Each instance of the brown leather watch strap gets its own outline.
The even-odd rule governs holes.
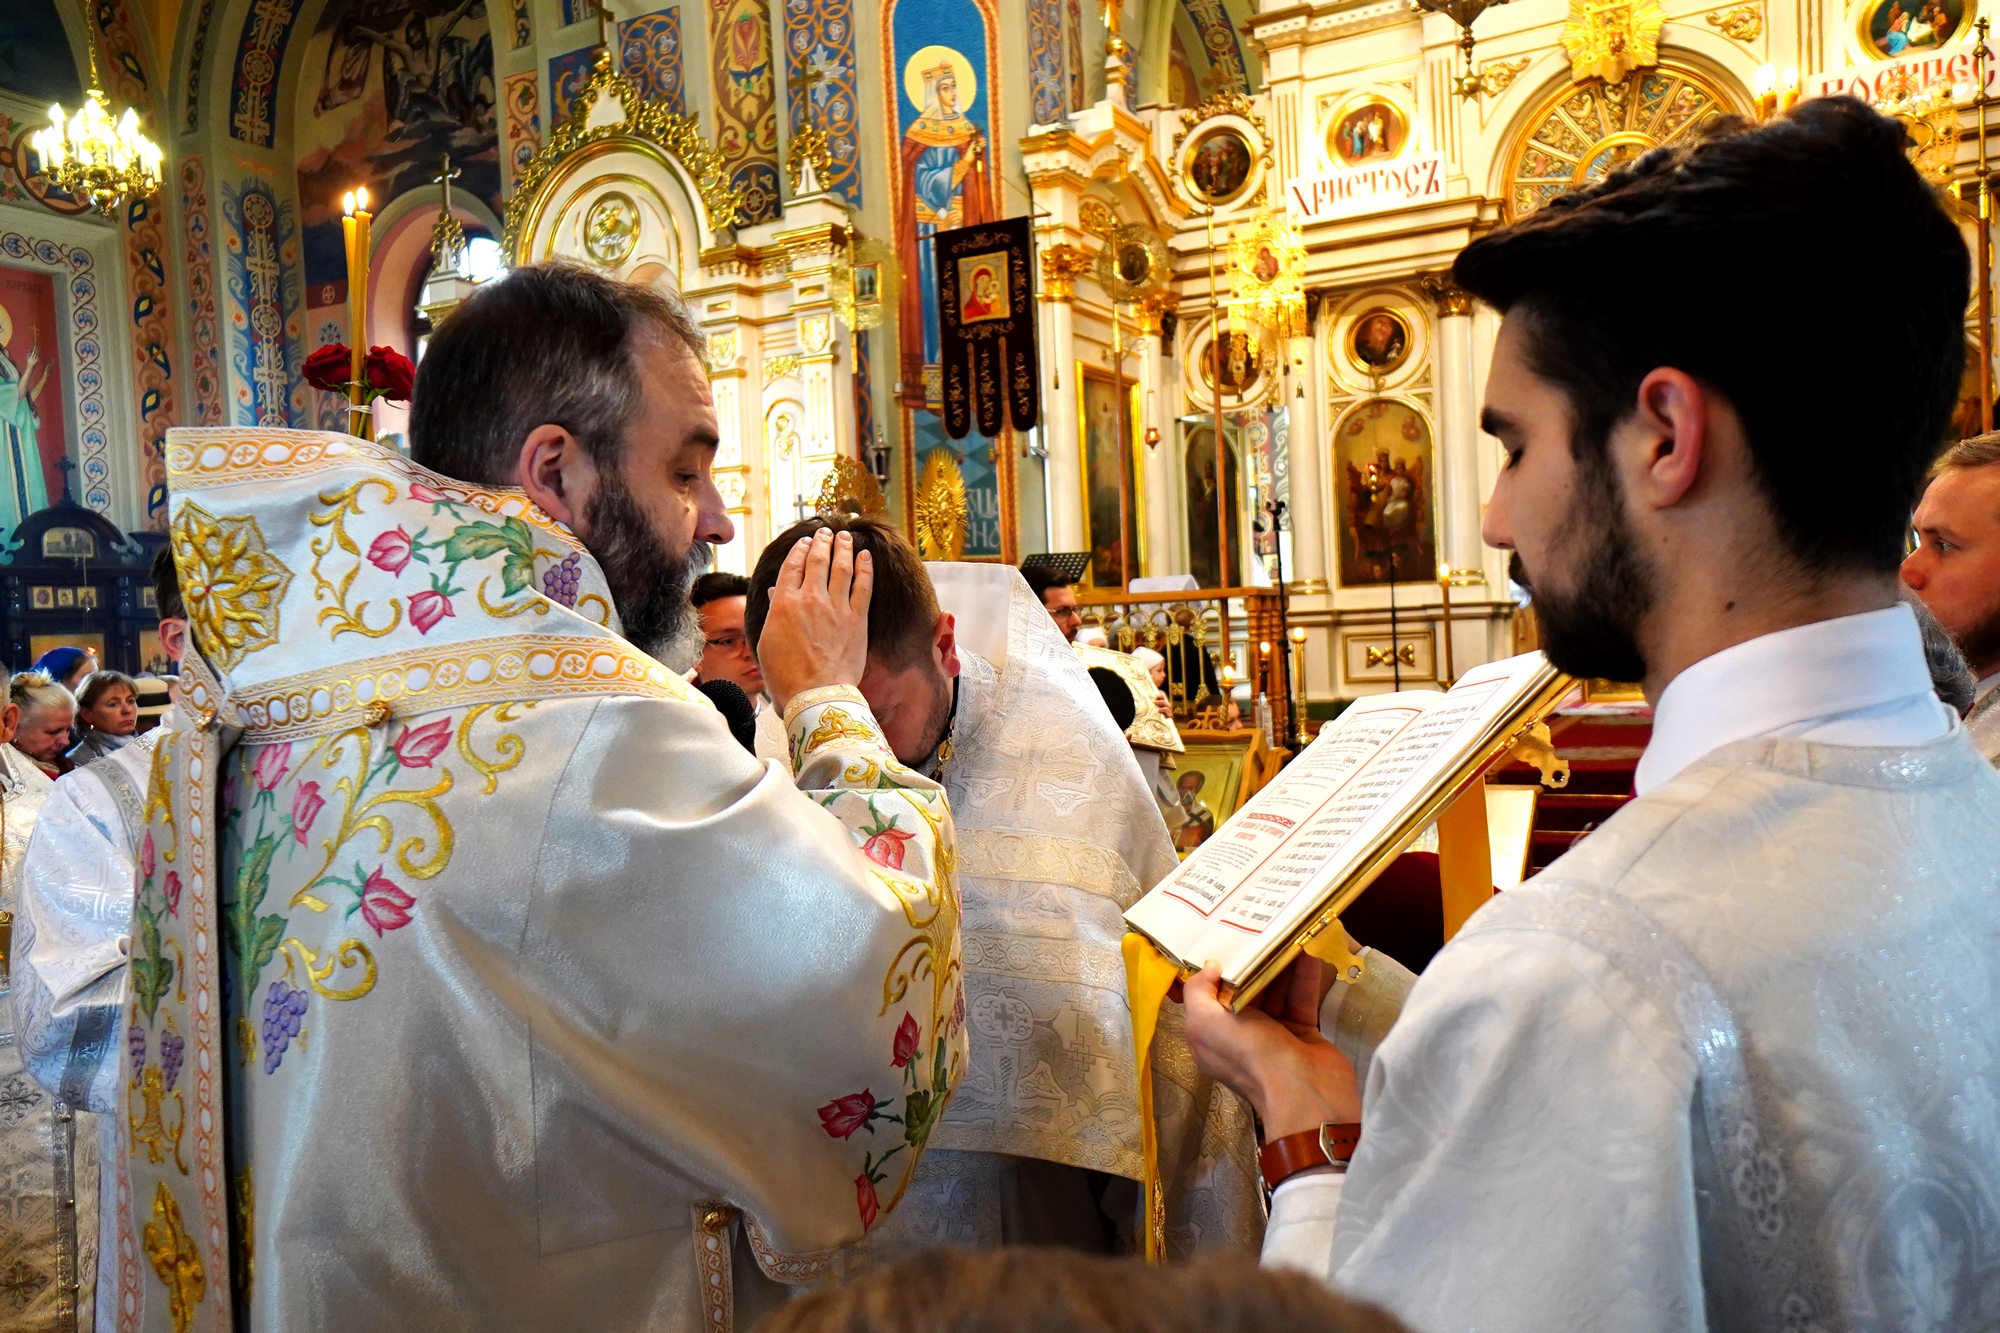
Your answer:
[[[1329,1122],[1317,1128],[1284,1136],[1265,1145],[1259,1155],[1260,1172],[1267,1188],[1275,1190],[1279,1184],[1298,1173],[1315,1167],[1334,1164],[1345,1165],[1351,1158],[1359,1142],[1361,1127],[1358,1123],[1338,1124]]]

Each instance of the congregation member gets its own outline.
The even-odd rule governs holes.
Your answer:
[[[31,664],[30,671],[43,673],[56,683],[73,692],[81,686],[82,682],[99,669],[98,656],[93,649],[64,645],[49,650]]]
[[[1241,1015],[1219,1004],[1213,968],[1186,982],[1190,1037],[1201,1065],[1247,1094],[1262,1119],[1273,1205],[1266,1261],[1304,1267],[1429,1333],[1451,1330],[1972,1329],[1993,1323],[1992,1210],[2000,1195],[2000,1124],[1991,1113],[2000,1043],[2000,780],[1932,689],[1915,621],[1896,593],[1911,507],[1952,416],[1963,365],[1969,260],[1957,226],[1904,154],[1904,128],[1851,99],[1826,97],[1759,127],[1659,151],[1465,249],[1453,279],[1504,317],[1486,388],[1484,423],[1506,452],[1483,534],[1520,557],[1550,660],[1574,675],[1640,681],[1656,715],[1631,802],[1539,876],[1482,908],[1421,975],[1359,1088],[1349,1061],[1317,1031],[1318,965],[1303,967]],[[1825,282],[1840,257],[1884,234],[1899,237],[1899,284],[1866,291]],[[1717,319],[1742,304],[1788,311],[1792,332],[1774,343]],[[1885,359],[1905,372],[1894,397],[1848,392]],[[1613,271],[1675,295],[1638,313]],[[1801,402],[1842,404],[1802,418]]]
[[[773,583],[760,663],[799,760],[798,786],[751,758],[680,673],[697,629],[688,587],[731,525],[710,473],[719,436],[697,328],[679,300],[579,266],[523,266],[468,298],[429,342],[411,406],[412,457],[346,437],[232,428],[168,435],[169,532],[190,627],[178,727],[161,741],[142,837],[119,1077],[132,1138],[120,1301],[139,1301],[138,1329],[191,1331],[728,1329],[827,1273],[902,1198],[965,1060],[951,815],[938,783],[898,765],[858,685],[867,659],[872,557],[831,531],[790,547]],[[355,545],[337,572],[344,622],[313,591],[314,535],[333,511]],[[885,866],[861,847],[893,834],[901,864]]]
[[[1045,565],[1023,567],[1021,574],[1066,641],[1075,642],[1082,622],[1074,584],[1057,570]]]
[[[966,1020],[971,1061],[900,1209],[870,1244],[885,1258],[933,1246],[1057,1245],[1101,1253],[1126,1252],[1140,1241],[1141,1128],[1135,1054],[1122,965],[1123,910],[1176,865],[1170,839],[1130,748],[1101,695],[1027,583],[1009,566],[922,563],[906,538],[880,517],[809,518],[777,537],[753,571],[746,626],[769,670],[773,646],[769,599],[781,556],[809,533],[843,532],[874,558],[868,668],[860,683],[901,766],[936,777],[948,793],[957,834],[957,875],[964,904]],[[1170,1006],[1155,1045],[1155,1097],[1171,1253],[1256,1249],[1262,1236],[1253,1129],[1237,1097],[1193,1073],[1175,1006]],[[871,848],[884,864],[901,864],[902,835],[886,828]]]
[[[130,742],[136,733],[139,719],[139,702],[136,681],[122,672],[100,669],[86,678],[76,696],[77,709],[74,727],[82,732],[81,737],[67,752],[65,758],[73,765],[82,765],[107,756]]]
[[[69,690],[39,670],[12,675],[9,688],[11,705],[18,710],[11,746],[51,780],[68,771],[73,766],[66,756],[73,742],[72,730],[78,704]]]
[[[1921,599],[1956,642],[1976,678],[1975,700],[1965,719],[1974,741],[1989,760],[2000,766],[2000,431],[1959,441],[1939,456],[1915,513],[1916,547],[1904,560],[1900,571],[1904,583]]]
[[[27,1070],[46,1092],[78,1115],[78,1132],[88,1142],[92,1121],[100,1175],[94,1192],[80,1179],[73,1196],[77,1229],[96,1249],[96,1267],[80,1267],[77,1307],[82,1327],[94,1305],[97,1329],[114,1330],[117,1318],[119,1114],[123,1107],[116,1054],[125,1004],[135,872],[140,860],[146,793],[155,750],[161,738],[176,725],[170,709],[160,725],[58,779],[43,802],[21,871],[11,958],[17,1043]],[[186,625],[170,549],[160,549],[151,570],[162,653],[178,664],[184,652]]]
[[[750,584],[743,575],[722,571],[710,571],[694,580],[689,599],[700,621],[702,650],[695,669],[696,684],[727,680],[742,690],[756,712],[756,756],[771,759],[788,768],[790,762],[783,724],[769,704],[762,672],[745,631],[745,610]]]
[[[71,1107],[36,1084],[27,1070],[16,1027],[16,1004],[11,976],[0,976],[0,1154],[0,1180],[6,1181],[5,1206],[0,1208],[0,1271],[6,1283],[6,1327],[29,1333],[68,1333],[87,1317],[87,1276],[97,1268],[93,1209],[78,1209],[77,1202],[95,1197],[99,1166],[92,1127],[79,1124]],[[12,744],[20,718],[20,705],[10,701],[0,709],[0,913],[19,915],[23,866],[39,814],[54,784],[46,772]]]

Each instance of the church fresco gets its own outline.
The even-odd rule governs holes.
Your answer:
[[[903,275],[899,330],[902,399],[912,407],[939,403],[937,277],[929,236],[998,217],[990,125],[998,71],[992,56],[992,15],[977,0],[905,0],[884,12],[885,83],[898,105],[887,156],[896,224],[894,242]]]
[[[776,219],[781,211],[777,148],[777,109],[769,0],[711,0],[709,19],[715,142],[729,164],[731,185],[745,190],[745,202],[735,221],[742,227]]]
[[[791,122],[790,131],[794,136],[811,127],[825,132],[833,164],[822,178],[822,186],[859,208],[863,198],[858,148],[858,103],[853,0],[784,0],[784,29]]]
[[[429,189],[442,153],[464,174],[455,184],[499,209],[501,190],[493,55],[485,0],[330,0],[303,53],[296,103],[299,200],[306,282],[312,306],[334,305],[345,299],[345,256],[341,222],[343,193],[366,185],[377,212],[409,189]]]
[[[54,274],[0,265],[0,530],[11,531],[22,519],[62,495],[67,431]]]

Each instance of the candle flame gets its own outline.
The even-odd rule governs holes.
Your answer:
[[[1770,95],[1776,87],[1777,71],[1772,64],[1763,64],[1757,71],[1754,87],[1756,95],[1760,98]]]
[[[1800,85],[1799,69],[1795,66],[1788,66],[1785,71],[1782,87],[1788,93],[1797,91]]]
[[[369,206],[369,193],[365,187],[358,187],[355,194],[358,209],[365,212]]]
[[[351,217],[355,213],[356,201],[354,191],[347,191],[342,198],[344,215]]]

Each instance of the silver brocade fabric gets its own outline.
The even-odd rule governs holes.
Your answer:
[[[91,1199],[97,1191],[97,1117],[78,1114],[35,1080],[25,1065],[15,1026],[12,987],[0,985],[0,1178],[6,1203],[0,1210],[0,1328],[23,1333],[70,1333],[89,1324],[97,1249],[96,1208],[76,1208],[77,1198]],[[4,819],[4,844],[0,844],[0,908],[18,914],[23,863],[40,810],[54,785],[48,776],[11,745],[0,745],[0,819]]]
[[[98,1160],[113,1168],[101,1171],[96,1195],[78,1194],[81,1224],[114,1241],[99,1247],[96,1275],[96,1326],[108,1331],[116,1325],[117,1164],[125,1157],[124,1095],[118,1077],[135,866],[153,751],[174,722],[171,709],[161,726],[57,781],[42,806],[22,870],[13,944],[13,977],[18,1036],[28,1069],[38,1082],[97,1123]]]
[[[934,1150],[1030,1158],[1142,1180],[1135,1057],[1122,958],[1123,911],[1177,864],[1170,839],[1146,780],[1090,679],[1019,574],[1003,567],[993,573],[1000,586],[957,609],[974,640],[989,640],[996,627],[966,625],[967,616],[1004,617],[1004,668],[963,647],[953,756],[942,771],[958,834],[971,1064],[933,1140]],[[1233,1094],[1200,1076],[1186,1050],[1178,1005],[1172,1005],[1155,1043],[1155,1103],[1160,1122],[1170,1250],[1176,1257],[1222,1249],[1254,1254],[1261,1244],[1263,1219],[1252,1117]],[[1002,1198],[1000,1189],[969,1190],[962,1181],[1004,1170],[1004,1162],[956,1169],[938,1160],[919,1173],[917,1207],[893,1224],[899,1234],[938,1242],[966,1225],[971,1200]],[[967,575],[938,580],[948,600]],[[999,1234],[990,1218],[973,1230]]]
[[[1991,763],[2000,766],[2000,688],[1988,689],[1985,696],[1977,701],[1965,718],[1967,729],[1974,743]]]
[[[1884,1333],[2000,1327],[2000,938],[2000,780],[1959,728],[1938,741],[1899,749],[1766,740],[1729,745],[1625,809],[1536,880],[1483,908],[1426,971],[1369,1075],[1365,1134],[1341,1202],[1333,1256],[1335,1283],[1385,1304],[1418,1330],[1594,1328]]]
[[[200,659],[183,674],[186,728],[161,743],[141,847],[121,1078],[134,1146],[121,1259],[121,1330],[716,1329],[824,1273],[897,1202],[964,1057],[951,824],[941,788],[896,764],[858,692],[844,686],[794,701],[798,786],[743,751],[704,697],[576,607],[609,609],[595,562],[516,492],[463,487],[345,436],[243,429],[169,433],[170,531]]]

